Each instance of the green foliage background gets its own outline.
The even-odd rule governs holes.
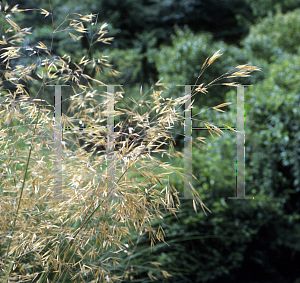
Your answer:
[[[183,89],[176,84],[194,84],[205,59],[220,49],[223,55],[208,68],[197,83],[209,82],[237,65],[247,64],[260,67],[263,71],[239,82],[244,85],[252,84],[245,88],[245,128],[246,132],[245,149],[245,180],[246,196],[253,196],[255,200],[229,200],[235,193],[235,173],[236,139],[234,132],[224,131],[223,137],[213,137],[203,132],[193,130],[193,141],[199,136],[207,137],[207,149],[193,147],[193,174],[198,178],[192,182],[206,205],[213,212],[206,217],[201,209],[196,214],[190,202],[183,199],[178,219],[167,215],[161,222],[166,232],[168,245],[160,243],[151,251],[148,236],[137,237],[133,232],[132,239],[137,244],[134,256],[124,255],[124,261],[117,271],[121,274],[128,268],[128,282],[133,275],[133,282],[149,282],[148,269],[161,282],[292,282],[299,282],[300,242],[300,202],[300,133],[299,129],[300,115],[300,85],[299,81],[300,55],[299,41],[300,17],[299,1],[247,1],[239,1],[239,6],[233,5],[238,1],[210,1],[216,10],[215,15],[204,11],[206,1],[179,1],[177,7],[174,1],[86,1],[82,4],[77,1],[56,1],[51,1],[56,26],[63,21],[68,13],[99,13],[99,22],[105,21],[109,23],[110,35],[115,36],[114,43],[106,48],[90,48],[91,58],[106,54],[116,70],[121,71],[120,78],[114,78],[105,71],[99,79],[107,83],[124,84],[125,97],[138,98],[141,82],[145,91],[160,78],[171,86],[168,95],[177,97],[183,95]],[[199,94],[195,97],[193,113],[193,126],[204,126],[197,119],[214,122],[221,127],[222,123],[235,127],[236,119],[236,90],[223,86],[213,86],[207,95]],[[86,41],[82,40],[76,48],[70,37],[57,33],[53,47],[54,53],[62,55],[66,52],[79,60],[87,53],[91,37],[89,32]],[[36,28],[29,40],[33,42],[40,41],[50,45],[53,26],[48,21]],[[211,23],[225,7],[234,15],[235,21],[220,21],[214,27]],[[39,7],[49,10],[48,1],[25,1],[18,1],[20,8]],[[204,109],[229,101],[234,103],[224,108],[226,115],[212,110],[202,113]],[[175,128],[176,148],[183,150],[183,126]],[[161,268],[174,276],[170,279],[165,279],[150,262],[158,262]],[[29,21],[36,27],[35,12],[27,18],[18,18],[21,22]],[[183,192],[183,181],[173,178],[172,183]],[[183,164],[183,160],[172,160],[171,165]],[[200,14],[203,18],[203,25],[196,25]],[[174,7],[166,14],[166,7]],[[51,101],[51,90],[47,97]]]

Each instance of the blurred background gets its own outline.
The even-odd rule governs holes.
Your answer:
[[[136,255],[129,260],[127,255],[117,271],[121,274],[128,266],[128,282],[150,282],[149,274],[155,277],[158,282],[198,282],[215,283],[219,282],[270,283],[283,282],[300,283],[300,149],[299,145],[300,137],[299,125],[300,119],[300,0],[111,0],[107,1],[101,0],[50,0],[13,0],[8,2],[10,8],[17,4],[19,9],[32,8],[42,8],[48,11],[53,10],[54,27],[50,16],[45,18],[38,10],[13,14],[12,19],[21,27],[33,27],[24,44],[31,45],[41,41],[50,47],[53,35],[52,54],[62,56],[68,53],[76,63],[86,54],[86,58],[100,58],[105,54],[112,68],[120,72],[120,76],[112,76],[108,69],[104,69],[100,76],[87,69],[89,75],[107,84],[121,84],[125,93],[124,98],[130,107],[134,105],[129,98],[140,99],[140,85],[145,93],[160,79],[170,87],[163,95],[174,98],[184,96],[184,88],[175,86],[181,84],[195,84],[204,60],[220,49],[223,54],[206,70],[196,84],[208,83],[238,65],[248,64],[262,68],[262,72],[254,72],[251,77],[234,80],[244,85],[253,85],[245,88],[245,186],[246,196],[252,196],[254,200],[229,200],[236,194],[236,132],[224,131],[223,137],[212,136],[204,130],[193,130],[192,138],[206,137],[206,148],[193,146],[192,168],[197,180],[193,179],[193,184],[205,204],[213,212],[205,215],[201,209],[196,213],[193,209],[191,200],[182,200],[178,219],[166,214],[160,224],[165,228],[167,245],[159,242],[151,251],[148,235],[140,237],[135,249]],[[203,127],[203,121],[211,122],[220,127],[225,124],[236,128],[236,88],[227,86],[213,86],[208,93],[194,95],[193,127]],[[107,22],[108,36],[115,37],[111,45],[91,44],[96,25],[85,26],[88,30],[85,37],[76,42],[65,32],[53,32],[71,13],[96,14],[97,26]],[[184,128],[178,125],[174,129],[175,149],[184,152]],[[225,102],[233,102],[230,106],[224,107],[225,113],[205,109]],[[71,90],[64,90],[62,112],[67,114],[69,102],[66,98],[71,94]],[[170,180],[179,191],[183,192],[183,181],[175,176]],[[53,106],[54,89],[47,88],[44,98]],[[159,267],[173,275],[167,280],[151,262],[159,262]],[[38,89],[39,84],[26,85],[31,97]],[[165,160],[174,165],[184,166],[183,160]],[[132,234],[132,242],[137,243],[137,236]],[[69,23],[65,23],[57,31],[65,29]],[[116,106],[122,108],[126,104]]]

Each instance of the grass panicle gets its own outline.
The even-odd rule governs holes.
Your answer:
[[[169,181],[170,174],[177,174],[183,179],[187,178],[178,168],[162,161],[161,156],[175,157],[182,156],[181,152],[168,151],[161,146],[172,144],[171,132],[175,124],[183,123],[184,118],[179,113],[180,107],[185,103],[187,96],[172,99],[162,97],[167,86],[159,80],[146,94],[140,89],[141,98],[132,109],[116,109],[115,116],[120,116],[120,131],[115,133],[115,138],[120,137],[119,149],[114,151],[115,181],[113,190],[109,191],[106,186],[106,154],[97,153],[97,148],[102,144],[106,145],[105,137],[107,116],[106,112],[108,97],[103,91],[100,70],[106,68],[113,71],[105,56],[99,59],[88,59],[84,57],[78,62],[73,62],[69,55],[54,56],[51,51],[55,33],[62,32],[61,25],[53,32],[51,46],[47,47],[41,40],[33,47],[23,45],[27,35],[31,33],[29,28],[22,28],[9,16],[15,13],[32,11],[5,5],[0,8],[9,12],[5,18],[7,26],[6,32],[1,41],[1,66],[6,67],[1,71],[0,140],[0,177],[1,181],[0,196],[0,282],[89,282],[120,282],[125,277],[129,262],[121,275],[114,272],[122,258],[122,253],[134,253],[136,243],[132,243],[130,235],[149,233],[152,245],[158,242],[165,242],[165,234],[160,226],[156,231],[151,227],[154,220],[163,218],[163,213],[168,212],[176,215],[180,207],[179,192]],[[53,107],[43,98],[47,85],[69,84],[74,92],[70,98],[69,115],[62,114],[62,126],[76,128],[76,120],[82,120],[87,127],[82,138],[93,146],[90,152],[84,150],[85,144],[80,146],[75,133],[65,131],[62,144],[63,160],[63,176],[62,199],[56,200],[53,190],[55,174],[52,170],[56,158],[53,149]],[[83,24],[90,24],[95,15],[69,14],[66,19],[69,23],[68,34],[75,42],[88,31]],[[260,68],[243,65],[210,83],[201,85],[195,91],[204,93],[217,81],[224,78],[244,77]],[[91,44],[111,42],[112,38],[106,36],[105,23],[95,33]],[[194,209],[199,205],[209,211],[192,185]],[[35,97],[29,94],[22,80],[28,84],[41,85]],[[203,64],[201,73],[221,55],[218,51]],[[53,17],[52,10],[36,9],[45,17]],[[11,63],[16,62],[21,63],[22,56],[30,59],[31,64],[26,66]],[[218,135],[223,132],[208,122],[204,124]],[[95,78],[87,74],[87,65],[96,71]],[[124,98],[121,91],[115,95],[116,105]],[[16,86],[14,91],[5,88],[5,81]],[[228,104],[224,103],[213,108],[217,111]],[[172,275],[160,270],[166,278]],[[229,87],[237,83],[227,83]],[[39,79],[33,77],[34,72]],[[71,62],[76,68],[71,68]],[[200,142],[206,143],[199,137]]]

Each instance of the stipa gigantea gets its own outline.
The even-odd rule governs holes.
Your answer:
[[[1,275],[5,282],[12,281],[17,277],[20,283],[30,279],[39,282],[67,282],[80,277],[83,282],[98,278],[102,280],[120,281],[123,275],[118,277],[113,271],[120,259],[119,252],[125,250],[124,241],[130,241],[130,233],[134,231],[140,234],[150,232],[153,243],[164,240],[165,235],[161,228],[154,232],[150,224],[156,219],[163,217],[163,209],[175,215],[179,208],[178,192],[174,185],[167,182],[169,175],[174,173],[185,179],[184,174],[180,173],[180,169],[160,160],[160,155],[180,156],[181,152],[170,153],[160,146],[171,139],[170,133],[176,122],[181,122],[184,118],[178,114],[178,110],[187,98],[165,99],[162,92],[167,88],[160,80],[152,89],[151,101],[146,99],[146,95],[140,89],[141,99],[136,101],[133,109],[120,109],[116,115],[127,115],[126,121],[134,125],[129,136],[136,138],[136,144],[126,139],[127,143],[121,150],[115,152],[116,178],[114,189],[108,192],[106,185],[105,155],[94,156],[94,159],[80,147],[72,151],[66,146],[74,140],[66,136],[63,146],[65,184],[63,186],[63,198],[60,202],[53,199],[53,173],[49,168],[55,161],[54,154],[45,157],[45,149],[52,142],[53,132],[51,113],[43,99],[46,85],[69,81],[74,93],[70,110],[80,110],[73,117],[63,116],[65,125],[72,127],[75,118],[84,115],[86,126],[96,128],[106,123],[106,118],[90,114],[98,113],[106,107],[105,101],[100,103],[101,90],[96,87],[104,83],[84,72],[87,65],[97,66],[97,60],[88,60],[83,56],[79,62],[74,62],[75,70],[68,67],[72,61],[69,56],[53,57],[49,49],[41,40],[33,47],[25,47],[32,52],[31,59],[37,58],[36,64],[13,68],[4,74],[3,80],[8,81],[16,86],[16,91],[12,93],[3,91],[0,115],[1,131],[1,157],[6,156],[1,166],[1,228],[1,255]],[[22,85],[16,83],[20,78],[30,81],[34,71],[40,79],[42,96],[30,97]],[[20,58],[23,46],[14,46],[10,37],[5,40],[12,45],[10,49],[5,49],[1,59],[10,67],[11,60]],[[69,19],[69,27],[80,33],[86,32],[83,22],[90,23],[91,15],[74,14],[75,18]],[[236,71],[227,74],[227,77],[242,77],[259,68],[249,66],[238,66]],[[24,38],[29,31],[22,28],[8,17],[7,23],[20,38]],[[109,42],[108,38],[104,38],[104,26],[101,26],[94,42]],[[198,204],[207,210],[193,186],[193,202],[195,209]],[[203,64],[203,70],[221,55],[217,52]],[[135,110],[140,104],[150,111],[142,114]],[[52,11],[40,9],[42,15],[53,17]],[[208,86],[213,86],[213,82],[202,86],[198,91],[206,92]],[[21,12],[27,10],[13,7],[11,12]],[[69,34],[72,39],[78,38],[74,31]],[[214,107],[218,112],[223,104]],[[15,99],[20,92],[22,97]],[[95,256],[99,261],[95,265]],[[139,174],[134,178],[129,175]],[[80,79],[86,80],[84,85]],[[169,274],[162,270],[165,276]],[[30,271],[24,274],[25,269]],[[154,117],[150,119],[151,112]]]

